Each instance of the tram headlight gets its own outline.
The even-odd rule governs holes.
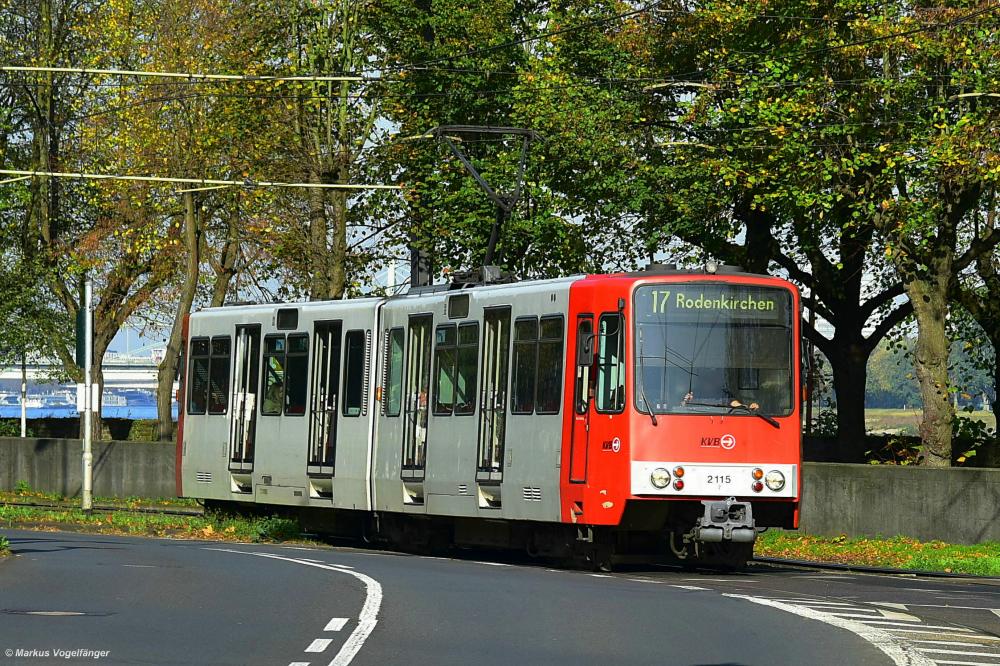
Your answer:
[[[650,475],[650,481],[653,486],[659,489],[665,488],[669,485],[671,477],[670,473],[667,469],[661,468],[655,468]]]
[[[765,482],[768,488],[772,491],[780,491],[785,486],[785,477],[779,470],[770,470],[765,477]]]

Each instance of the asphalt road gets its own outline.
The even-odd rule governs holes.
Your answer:
[[[1000,582],[864,575],[757,566],[745,575],[724,575],[639,567],[609,575],[560,570],[508,560],[443,559],[347,548],[301,548],[5,530],[16,556],[0,562],[0,666],[78,663],[123,664],[265,664],[288,665],[401,664],[780,664],[1000,664]]]

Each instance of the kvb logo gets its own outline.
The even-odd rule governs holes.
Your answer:
[[[736,444],[736,438],[730,434],[726,434],[720,437],[701,437],[700,446],[710,448],[720,447],[727,450],[732,450]]]

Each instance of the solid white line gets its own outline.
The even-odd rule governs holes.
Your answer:
[[[500,567],[511,566],[506,563],[495,562],[479,561],[474,561],[473,563],[491,566],[496,566]]]
[[[347,666],[357,654],[375,627],[378,621],[378,614],[382,599],[382,587],[376,580],[364,574],[335,566],[314,563],[267,553],[241,551],[232,549],[212,548],[206,548],[210,550],[256,556],[279,560],[349,574],[364,583],[366,590],[366,598],[358,619],[358,625],[347,639],[334,659],[330,662],[329,666]]]
[[[888,620],[871,620],[865,622],[868,624],[888,625],[884,629],[893,629],[896,627],[922,627],[928,629],[937,629],[962,632],[969,632],[973,630],[964,628],[940,625],[927,625],[911,622],[906,623]]]
[[[981,662],[961,661],[939,660],[935,660],[935,664],[941,664],[957,666],[996,666],[996,662]]]
[[[130,564],[125,564],[121,566],[133,568],[158,568],[154,565],[150,565]]]
[[[930,644],[959,646],[972,647],[991,647],[986,645],[978,645],[977,643],[964,641],[929,640],[914,640],[913,643],[924,644],[922,643]]]
[[[836,612],[823,609],[816,609],[831,615],[839,617],[850,618],[871,619],[880,616],[874,615],[868,615],[851,612]]]
[[[325,651],[328,646],[332,643],[332,639],[314,639],[310,645],[304,650],[306,652],[317,653]]]
[[[810,619],[815,620],[853,632],[883,652],[898,666],[933,666],[934,662],[897,638],[879,628],[869,626],[853,620],[836,617],[824,612],[804,607],[751,596],[725,593],[723,596],[742,599],[788,612]]]
[[[978,656],[989,657],[997,659],[1000,659],[1000,654],[993,652],[976,652],[953,650],[948,649],[928,648],[918,647],[922,652],[929,653],[938,653],[959,655],[968,656]]]
[[[348,621],[348,618],[332,618],[327,624],[324,629],[324,631],[341,631]]]
[[[698,586],[684,585],[680,585],[672,584],[671,587],[688,590],[708,590],[709,588],[700,587]]]
[[[806,599],[781,599],[775,598],[768,600],[783,603],[822,606],[832,606],[851,607],[852,604],[840,602]]]
[[[292,662],[288,665],[291,666],[310,666],[310,662]]]
[[[605,578],[612,578],[613,576],[605,574],[601,574],[591,573],[587,575],[592,577]]]
[[[964,634],[959,637],[965,639],[969,639],[969,641],[958,642],[934,640],[915,640],[911,642],[918,643],[954,644],[957,645],[975,645],[974,641],[1000,641],[1000,637],[976,634]],[[984,645],[984,647],[989,647],[988,645]]]
[[[935,631],[924,629],[907,629],[892,627],[878,627],[879,629],[883,629],[886,631],[896,633],[911,633],[941,635],[947,633],[939,630]],[[962,631],[967,632],[972,630],[955,627],[943,627],[944,630],[958,632]],[[937,627],[935,626],[930,629],[942,629],[942,627]]]

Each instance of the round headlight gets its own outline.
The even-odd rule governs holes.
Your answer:
[[[770,470],[765,477],[765,482],[768,488],[773,491],[779,491],[785,486],[785,477],[779,470]]]
[[[663,468],[655,468],[650,475],[650,481],[653,486],[659,489],[662,489],[668,486],[670,482],[671,476],[669,471]]]

